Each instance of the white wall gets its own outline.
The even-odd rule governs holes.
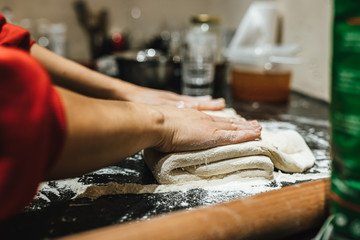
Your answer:
[[[235,28],[239,23],[251,0],[100,0],[86,0],[89,6],[92,10],[97,11],[102,8],[106,8],[109,13],[109,30],[116,28],[129,31],[134,32],[145,40],[150,38],[157,34],[162,30],[177,30],[185,28],[189,22],[190,16],[202,13],[207,13],[223,17],[223,24],[224,28]],[[62,22],[66,24],[68,28],[68,57],[77,60],[85,60],[89,58],[88,44],[85,32],[77,22],[73,6],[73,0],[0,0],[0,9],[6,6],[10,7],[13,11],[17,22],[24,18],[35,20],[39,18],[46,18],[53,22]],[[131,17],[131,9],[138,7],[142,13],[140,18],[136,20]]]
[[[284,18],[283,43],[299,43],[302,49],[299,55],[302,59],[303,63],[294,67],[293,76],[292,88],[308,95],[327,101],[330,99],[330,63],[331,41],[332,0],[279,0],[280,5]]]

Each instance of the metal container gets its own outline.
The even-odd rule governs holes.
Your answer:
[[[145,50],[136,51],[132,50],[115,54],[115,58],[118,66],[119,72],[119,77],[124,80],[138,85],[148,87],[160,89],[171,89],[174,84],[175,64],[170,58],[162,54],[161,52],[154,49],[147,49]]]

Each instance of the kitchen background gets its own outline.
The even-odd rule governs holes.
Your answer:
[[[91,12],[98,13],[102,10],[106,10],[108,15],[107,34],[110,35],[116,33],[129,34],[129,47],[136,48],[144,42],[148,42],[163,31],[173,32],[185,30],[189,24],[191,16],[203,13],[222,17],[222,29],[227,35],[236,30],[252,0],[113,0],[86,0],[85,2]],[[299,55],[303,62],[293,67],[292,89],[308,95],[329,102],[331,31],[331,19],[332,13],[330,0],[277,0],[283,21],[282,22],[281,43],[295,43],[300,45],[301,51]],[[0,0],[0,9],[11,9],[14,23],[27,26],[36,34],[36,24],[41,18],[53,23],[62,23],[66,25],[66,57],[81,62],[88,62],[91,58],[88,35],[77,19],[74,7],[74,0]]]

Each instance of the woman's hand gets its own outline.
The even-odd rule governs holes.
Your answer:
[[[222,110],[225,106],[225,100],[222,98],[214,99],[210,96],[194,97],[182,95],[167,91],[151,89],[143,87],[138,86],[134,86],[134,88],[126,94],[119,99],[125,99],[129,101],[148,104],[153,105],[163,105],[174,106],[178,108],[190,108],[200,110]]]
[[[171,107],[163,106],[159,106],[158,111],[162,113],[164,120],[161,127],[162,133],[160,142],[155,148],[160,151],[165,152],[171,152],[195,150],[200,150],[218,146],[238,143],[256,139],[260,136],[261,130],[261,125],[256,121],[247,121],[242,118],[227,118],[211,116],[196,110],[190,109],[178,109]]]

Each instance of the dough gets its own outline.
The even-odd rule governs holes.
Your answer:
[[[302,172],[313,166],[315,159],[312,153],[301,136],[296,131],[290,130],[282,131],[274,133],[263,130],[262,132],[261,139],[232,145],[222,146],[200,151],[185,152],[165,154],[152,149],[148,149],[144,151],[144,158],[146,163],[159,183],[164,184],[177,183],[207,179],[212,178],[221,178],[227,175],[236,175],[240,177],[263,177],[269,179],[273,178],[274,165],[278,169],[287,172]],[[234,116],[234,111],[226,109],[225,112],[226,116]],[[217,116],[222,116],[221,113],[217,112]]]

